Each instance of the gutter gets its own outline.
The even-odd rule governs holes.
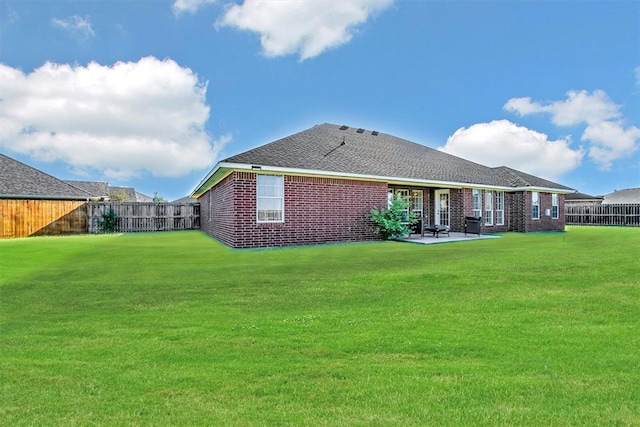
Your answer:
[[[403,177],[382,176],[318,170],[309,170],[305,169],[235,163],[219,162],[205,177],[196,187],[190,196],[196,197],[211,188],[215,183],[202,192],[198,193],[211,178],[222,169],[287,174],[349,178],[363,180],[388,182],[393,184],[410,185],[439,186],[445,188],[471,188],[495,190],[511,192],[522,191],[533,191],[548,192],[564,194],[575,193],[577,190],[528,186],[520,187],[512,187],[482,184],[477,184],[465,182],[444,181],[420,179],[414,179]]]

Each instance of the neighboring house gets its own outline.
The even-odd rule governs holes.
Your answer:
[[[92,196],[102,200],[108,200],[117,197],[125,197],[120,201],[137,202],[153,202],[153,198],[138,192],[133,187],[127,187],[113,186],[106,182],[64,180],[69,184],[84,190],[93,195]]]
[[[171,201],[171,203],[176,204],[183,204],[194,203],[198,203],[198,200],[189,196],[187,196]]]
[[[603,196],[593,196],[582,193],[577,192],[575,193],[565,195],[565,205],[596,205],[601,204],[604,198]]]
[[[629,189],[617,190],[604,196],[602,204],[640,204],[640,188],[633,188]]]
[[[93,196],[85,191],[0,153],[0,238],[58,234],[72,234],[87,229],[85,203]]]
[[[418,144],[387,134],[331,124],[322,124],[220,161],[204,178],[191,195],[200,201],[201,227],[206,233],[232,247],[243,248],[371,240],[377,239],[370,217],[371,208],[385,207],[392,197],[400,196],[408,201],[410,210],[426,223],[447,225],[453,231],[464,232],[465,216],[482,217],[483,232],[564,231],[564,195],[575,191],[568,187],[506,167],[491,168]]]

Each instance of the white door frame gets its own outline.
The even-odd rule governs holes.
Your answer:
[[[435,190],[435,210],[434,215],[435,221],[434,225],[443,225],[450,226],[450,189],[442,189],[440,190]],[[446,195],[446,206],[442,207],[441,204],[441,196]],[[446,212],[446,218],[441,218],[441,213]]]

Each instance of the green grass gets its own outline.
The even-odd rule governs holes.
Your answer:
[[[232,250],[198,232],[159,233],[0,240],[0,424],[9,425],[438,425],[621,425],[640,425],[640,229],[570,227],[566,233],[508,234],[501,239],[426,246],[393,242],[382,242],[259,250]]]

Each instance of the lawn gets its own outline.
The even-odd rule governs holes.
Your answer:
[[[0,240],[0,425],[292,425],[454,425],[621,425],[640,425],[640,228],[569,227],[566,233],[506,234],[500,239],[431,245],[385,242],[256,250],[233,250],[197,231]]]

